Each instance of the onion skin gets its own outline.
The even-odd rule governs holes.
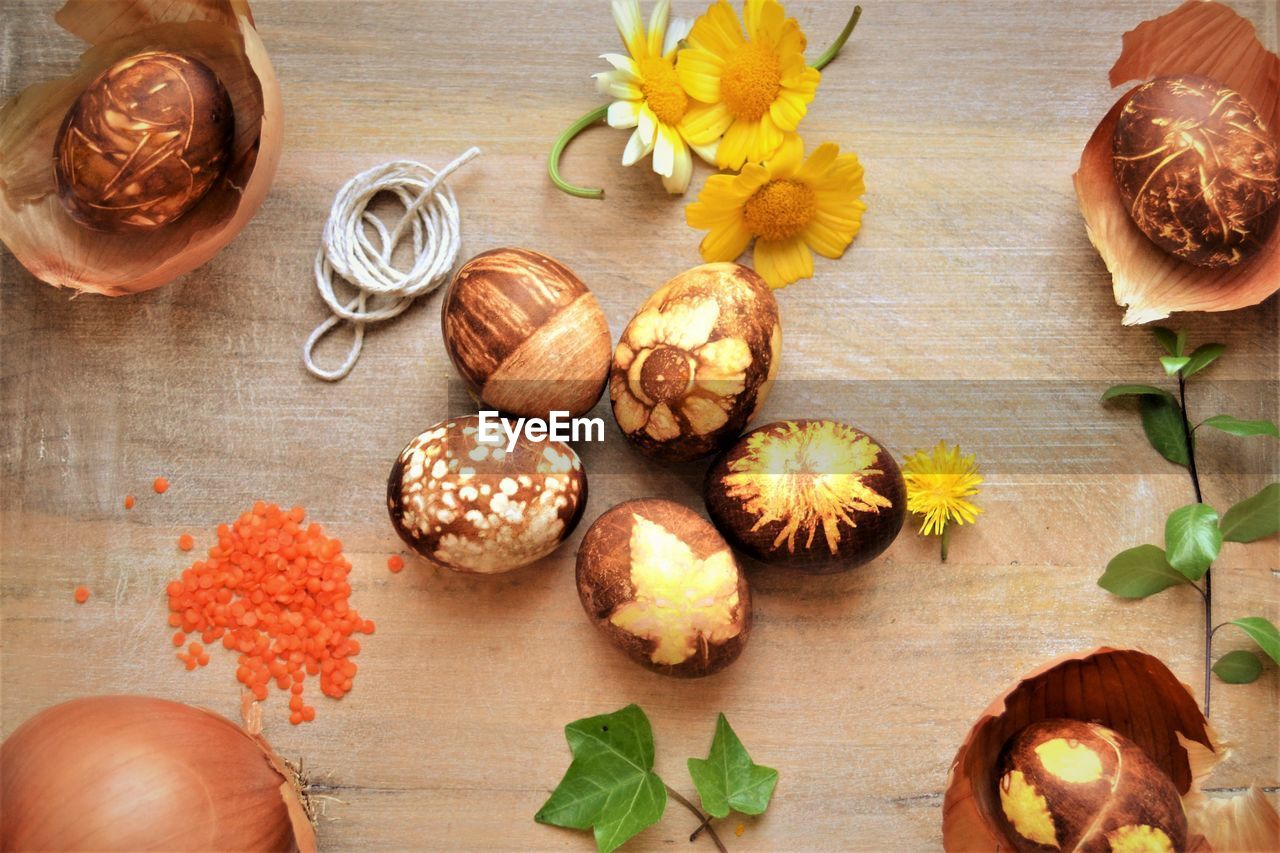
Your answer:
[[[0,747],[0,850],[314,850],[314,837],[305,815],[288,770],[263,741],[213,712],[174,702],[138,696],[107,696],[76,699],[45,710],[23,724]]]

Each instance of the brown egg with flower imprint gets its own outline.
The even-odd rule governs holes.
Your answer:
[[[501,426],[489,420],[483,430],[480,417],[470,416],[437,423],[412,440],[396,459],[388,479],[387,502],[393,526],[408,546],[432,562],[462,572],[492,574],[514,570],[548,555],[574,531],[587,500],[587,477],[577,454],[562,441],[534,441],[521,433],[510,450]]]
[[[763,404],[779,368],[782,335],[777,303],[767,284],[751,269],[734,263],[705,264],[679,274],[653,293],[626,327],[615,350],[610,375],[610,395],[614,416],[624,435],[644,453],[664,460],[683,461],[711,454],[735,438]]]
[[[1136,743],[1099,724],[1067,719],[1051,719],[1032,724],[1011,737],[998,759],[994,784],[1006,832],[1019,851],[1070,850],[1086,853],[1168,853],[1187,849],[1188,825],[1181,798],[1173,782]]]
[[[1235,266],[1247,260],[1265,243],[1275,225],[1280,197],[1280,156],[1273,131],[1268,129],[1256,109],[1239,92],[1206,77],[1191,74],[1157,78],[1135,88],[1126,96],[1116,121],[1113,139],[1113,164],[1118,188],[1134,222],[1149,239],[1166,252],[1197,266],[1217,268]]]
[[[510,415],[547,418],[552,411],[563,411],[574,417],[584,415],[599,401],[609,374],[610,336],[607,321],[595,296],[569,268],[549,256],[526,249],[502,248],[481,253],[464,264],[455,275],[442,302],[442,328],[445,345],[458,372],[480,402]]]
[[[223,175],[231,153],[235,120],[230,97],[213,70],[195,58],[172,52],[150,51],[122,58],[95,78],[68,110],[55,141],[54,172],[59,199],[72,218],[91,229],[109,232],[156,229],[175,221],[193,207]]]
[[[750,591],[729,547],[712,525],[691,509],[666,499],[637,499],[618,504],[600,516],[584,536],[578,552],[576,576],[581,602],[589,618],[611,641],[635,661],[660,674],[681,677],[700,677],[719,671],[739,657],[751,627]]]
[[[703,492],[708,512],[719,531],[739,550],[760,561],[818,574],[850,570],[880,555],[895,540],[903,525],[906,512],[905,482],[894,458],[876,439],[851,426],[836,421],[800,419],[766,424],[746,434],[717,460],[708,471]]]

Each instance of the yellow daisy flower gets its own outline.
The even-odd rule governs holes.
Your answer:
[[[699,248],[706,262],[735,260],[755,239],[754,268],[775,289],[813,275],[812,249],[827,258],[839,258],[860,229],[861,216],[867,205],[859,199],[864,192],[863,169],[854,153],[840,154],[837,144],[823,143],[804,161],[802,142],[797,134],[788,134],[775,157],[761,164],[747,164],[739,174],[716,174],[707,180],[696,201],[686,208],[686,220],[691,227],[708,231]]]
[[[949,448],[944,441],[939,441],[930,454],[922,450],[910,455],[904,460],[903,473],[907,488],[908,510],[922,516],[921,535],[939,534],[942,538],[941,549],[942,560],[946,561],[949,527],[951,521],[958,525],[974,522],[982,510],[967,499],[978,494],[983,479],[979,474],[974,455],[962,455],[959,445]]]
[[[691,97],[707,105],[693,107],[684,119],[684,134],[691,144],[706,145],[720,138],[716,161],[721,168],[739,169],[745,162],[759,162],[771,157],[783,142],[784,134],[796,130],[816,92],[822,73],[806,64],[804,54],[806,39],[798,24],[776,0],[746,0],[742,22],[726,0],[718,0],[694,24],[688,38],[689,47],[680,50],[676,69],[681,85]]]
[[[612,70],[593,75],[601,92],[616,99],[608,108],[606,119],[611,127],[634,130],[624,150],[622,164],[631,166],[652,152],[653,171],[663,176],[663,185],[670,194],[681,194],[686,191],[692,174],[691,148],[710,163],[715,163],[716,139],[710,139],[692,147],[686,137],[685,127],[691,111],[697,105],[682,88],[675,69],[678,42],[689,32],[689,23],[677,20],[669,24],[670,0],[659,0],[652,11],[647,31],[642,22],[638,0],[612,0],[612,14],[628,54],[606,54],[601,57],[613,66]]]

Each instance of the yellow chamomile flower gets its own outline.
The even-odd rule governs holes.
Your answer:
[[[630,166],[652,153],[653,170],[662,176],[664,186],[669,193],[681,194],[686,191],[692,174],[691,146],[684,129],[691,111],[697,105],[682,88],[675,69],[677,44],[688,33],[689,23],[676,20],[668,24],[670,0],[659,0],[652,11],[647,31],[642,23],[638,0],[612,0],[612,13],[628,55],[606,54],[601,57],[613,66],[612,70],[593,75],[601,92],[616,99],[607,110],[607,122],[611,127],[626,129],[635,128],[623,152],[622,165]],[[716,139],[692,147],[701,157],[711,163],[715,161]]]
[[[978,487],[984,480],[979,474],[974,455],[962,455],[959,445],[949,448],[944,441],[939,441],[931,452],[920,450],[906,458],[902,469],[907,489],[908,511],[922,516],[921,535],[941,535],[941,558],[946,561],[950,522],[959,525],[974,522],[981,509],[967,499],[980,493]]]
[[[726,0],[718,0],[694,24],[687,40],[689,47],[680,50],[676,70],[683,88],[692,98],[708,105],[695,105],[684,119],[684,136],[691,144],[705,145],[720,139],[716,160],[721,168],[739,169],[746,162],[759,162],[771,157],[783,142],[784,134],[796,130],[816,92],[822,73],[807,65],[804,55],[806,39],[798,24],[776,0],[746,0],[742,21]]]
[[[708,232],[699,248],[706,262],[731,261],[740,256],[754,237],[754,268],[773,289],[813,275],[812,250],[828,258],[839,258],[860,229],[861,217],[867,206],[859,199],[864,191],[863,169],[854,153],[840,154],[838,146],[829,142],[818,147],[805,161],[802,142],[798,135],[788,134],[775,156],[761,164],[748,163],[739,174],[715,174],[707,180],[696,201],[685,209],[688,225]]]

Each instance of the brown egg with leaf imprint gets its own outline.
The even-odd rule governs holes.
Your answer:
[[[587,500],[587,476],[575,451],[560,441],[534,441],[521,434],[510,451],[500,425],[496,437],[483,435],[479,418],[470,416],[437,423],[412,440],[397,457],[388,478],[387,505],[394,528],[407,545],[428,560],[456,571],[489,574],[514,570],[548,555],[572,533],[580,519]]]
[[[208,66],[191,56],[173,52],[149,51],[121,58],[93,80],[72,105],[63,120],[55,142],[54,175],[59,198],[72,219],[92,229],[108,232],[155,229],[173,222],[195,205],[222,176],[231,154],[235,121],[231,100],[220,80]]]
[[[584,536],[578,551],[576,576],[581,602],[590,620],[618,647],[637,662],[660,674],[681,677],[700,677],[722,670],[739,656],[751,629],[751,603],[748,585],[728,545],[705,519],[681,504],[661,499],[637,499],[618,504],[600,516]]]
[[[709,455],[733,440],[764,403],[779,367],[782,335],[777,303],[767,284],[751,269],[731,262],[701,265],[676,276],[652,294],[625,329],[614,353],[609,384],[613,414],[623,434],[644,453],[664,460],[683,461]]]
[[[480,402],[502,412],[525,417],[547,418],[551,411],[564,411],[575,417],[586,414],[600,398],[609,375],[610,337],[607,321],[595,296],[569,268],[547,255],[521,248],[502,248],[484,252],[467,261],[455,275],[442,301],[442,327],[444,343],[458,372]]]
[[[849,425],[835,421],[799,419],[770,423],[745,434],[709,468],[703,494],[709,515],[718,529],[737,549],[764,563],[791,567],[813,573],[832,573],[852,569],[880,555],[895,540],[903,525],[906,512],[905,481],[894,458],[876,439]]]
[[[1072,850],[1084,853],[1171,853],[1187,849],[1188,831],[1187,819],[1177,787],[1138,745],[1110,729],[1095,723],[1064,719],[1049,719],[1028,726],[1008,740],[997,763],[994,784],[1006,833],[1019,851]]]

